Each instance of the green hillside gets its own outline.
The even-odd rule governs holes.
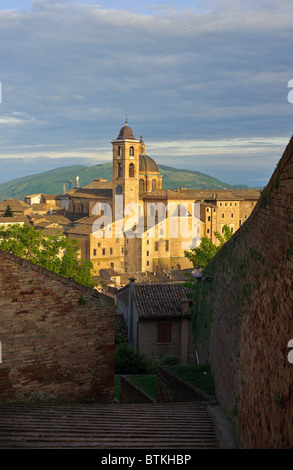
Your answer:
[[[47,171],[42,173],[14,179],[4,183],[0,183],[0,200],[12,198],[23,200],[24,196],[37,193],[50,194],[61,194],[63,191],[63,185],[66,184],[66,189],[69,190],[69,180],[71,179],[74,184],[77,175],[79,178],[80,186],[84,186],[88,184],[96,178],[104,178],[108,180],[112,180],[112,163],[105,163],[96,165],[89,167],[81,165],[76,165],[59,168]],[[175,189],[179,187],[198,189],[243,189],[248,186],[242,185],[231,186],[219,180],[208,175],[194,171],[176,169],[171,167],[160,165],[159,169],[163,177],[163,189]]]
[[[159,170],[163,177],[163,189],[176,189],[181,186],[185,188],[192,189],[244,189],[248,187],[245,185],[238,185],[232,186],[206,174],[195,171],[176,169],[168,166],[160,165]]]

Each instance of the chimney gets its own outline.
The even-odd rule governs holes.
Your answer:
[[[187,313],[192,306],[193,305],[192,301],[186,298],[182,298],[184,299],[181,299],[181,309],[182,313]]]

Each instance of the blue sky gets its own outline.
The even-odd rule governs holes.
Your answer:
[[[30,0],[2,0],[0,8],[0,80],[2,87],[2,102],[0,106],[0,182],[57,167],[79,163],[89,165],[111,161],[111,140],[117,137],[126,115],[136,138],[142,133],[149,155],[160,164],[200,171],[232,184],[244,183],[252,187],[266,185],[292,134],[293,104],[288,101],[288,83],[293,77],[292,28],[293,12],[288,0],[244,1],[237,0],[163,1]]]

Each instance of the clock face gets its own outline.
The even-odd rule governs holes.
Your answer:
[[[122,186],[121,185],[117,185],[116,188],[116,194],[118,195],[122,194]]]

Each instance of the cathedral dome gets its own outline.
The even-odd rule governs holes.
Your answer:
[[[153,159],[147,155],[143,154],[145,155],[139,155],[139,172],[141,173],[154,172],[159,173],[159,170],[157,165]]]
[[[121,140],[126,139],[135,140],[132,129],[126,124],[120,130],[119,134],[117,138],[117,140]]]

